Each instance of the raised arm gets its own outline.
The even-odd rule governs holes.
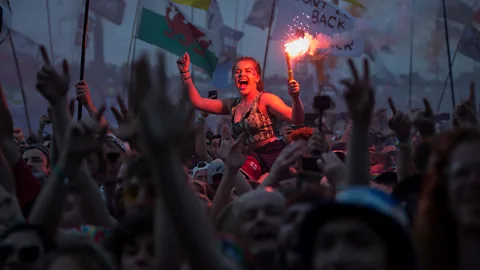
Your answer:
[[[232,99],[212,99],[201,97],[193,82],[189,69],[190,65],[190,58],[187,52],[177,60],[177,65],[181,74],[181,80],[188,90],[189,98],[194,108],[198,110],[214,114],[225,115],[229,115],[232,103]]]
[[[266,93],[262,95],[261,100],[262,103],[265,104],[267,111],[276,116],[282,120],[296,125],[302,125],[304,122],[304,108],[302,103],[298,96],[292,98],[292,107],[290,107],[284,103],[282,99],[275,95],[270,93]]]

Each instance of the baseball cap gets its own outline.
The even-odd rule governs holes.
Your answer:
[[[256,181],[261,177],[262,173],[261,167],[259,162],[253,157],[252,156],[248,156],[244,164],[241,168],[240,171],[247,177],[252,180]]]
[[[219,184],[221,177],[223,174],[225,170],[225,166],[224,162],[220,159],[214,159],[210,164],[207,169],[207,178],[208,184],[212,185],[213,184]],[[220,179],[218,179],[219,177],[220,175]]]
[[[415,269],[415,256],[412,242],[407,231],[407,227],[409,223],[408,217],[400,203],[391,196],[381,191],[366,187],[351,187],[338,192],[335,201],[325,202],[319,204],[311,211],[307,215],[302,225],[300,238],[302,261],[306,262],[305,269],[311,269],[311,259],[313,255],[314,243],[315,236],[320,228],[329,221],[340,218],[354,218],[362,221],[368,224],[372,229],[387,245],[391,251],[396,265],[395,269]]]

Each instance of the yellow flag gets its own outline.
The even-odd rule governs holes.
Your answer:
[[[365,9],[365,7],[360,1],[354,0],[342,0],[342,1],[350,4],[356,6],[360,7],[364,9]]]
[[[209,6],[210,6],[211,0],[172,0],[170,1],[178,4],[187,5],[196,8],[206,10],[208,10]],[[352,0],[354,1],[356,0]]]

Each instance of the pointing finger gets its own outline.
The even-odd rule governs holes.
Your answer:
[[[388,103],[391,110],[394,115],[398,112],[397,111],[395,105],[394,105],[392,97],[388,97]]]
[[[433,111],[431,106],[428,100],[429,99],[424,98],[423,101],[425,109],[425,113],[427,116],[431,116],[433,115]]]
[[[42,59],[44,63],[45,64],[49,66],[51,66],[51,63],[47,52],[45,47],[42,45],[40,46],[40,50],[42,58]]]

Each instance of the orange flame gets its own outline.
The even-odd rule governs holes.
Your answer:
[[[306,34],[303,38],[299,38],[289,42],[285,44],[285,52],[287,52],[292,58],[303,55],[310,51],[310,46],[312,42],[313,37],[310,35]]]

